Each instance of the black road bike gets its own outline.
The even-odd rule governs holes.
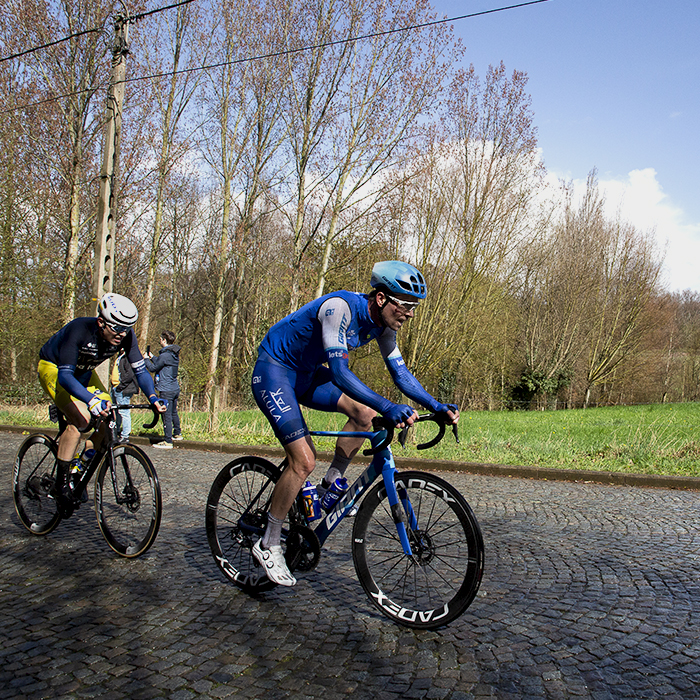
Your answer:
[[[70,496],[60,493],[56,483],[58,438],[42,433],[33,434],[24,441],[18,451],[13,472],[13,499],[18,518],[31,534],[42,536],[51,533],[63,518],[69,517],[85,498],[86,488],[95,473],[94,505],[99,527],[108,545],[119,555],[128,558],[138,557],[149,549],[158,534],[162,511],[162,497],[157,473],[150,459],[144,451],[135,445],[119,443],[117,432],[117,409],[149,409],[153,411],[153,420],[143,427],[149,429],[155,427],[160,414],[149,404],[129,405],[112,406],[107,417],[97,419],[96,428],[101,420],[106,422],[105,438],[82,473],[68,477],[72,480]],[[65,426],[65,419],[59,414],[59,437]]]
[[[309,523],[304,515],[303,498],[300,492],[283,526],[282,543],[290,571],[305,572],[316,568],[324,542],[343,519],[357,510],[352,530],[351,547],[357,576],[371,603],[385,615],[399,624],[417,629],[435,629],[453,621],[465,611],[477,593],[483,573],[484,547],[479,525],[468,503],[458,490],[442,478],[420,471],[397,471],[390,446],[395,430],[382,419],[375,419],[375,432],[312,431],[312,435],[366,437],[373,445],[363,453],[374,456],[369,466],[322,519]],[[287,463],[285,459],[279,466],[259,456],[247,456],[233,460],[220,471],[211,487],[206,508],[206,531],[211,552],[221,572],[238,587],[250,595],[275,588],[250,550],[265,531],[271,494]],[[437,444],[445,434],[446,424],[439,413],[419,416],[419,421],[433,421],[440,427],[437,436],[417,448],[424,449]]]

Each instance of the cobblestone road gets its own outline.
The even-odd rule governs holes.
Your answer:
[[[404,698],[596,698],[700,698],[700,546],[698,492],[509,479],[456,473],[443,474],[467,496],[483,528],[487,564],[480,593],[466,613],[449,627],[432,633],[401,629],[373,611],[354,575],[347,521],[332,536],[316,570],[304,576],[294,590],[277,589],[256,600],[244,595],[221,577],[209,553],[204,527],[204,504],[211,480],[231,456],[179,448],[167,453],[149,450],[160,476],[164,497],[164,514],[160,533],[152,549],[139,560],[124,560],[112,554],[100,534],[93,511],[86,505],[45,539],[29,535],[16,519],[11,496],[11,465],[22,436],[0,433],[0,698],[264,698],[383,699]]]

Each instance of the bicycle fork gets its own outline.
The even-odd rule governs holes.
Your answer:
[[[414,531],[417,526],[417,522],[415,514],[407,496],[403,499],[400,498],[396,487],[395,478],[397,471],[395,466],[391,460],[385,458],[382,474],[389,504],[392,515],[404,553],[409,557],[413,557],[413,553],[408,536],[407,523]]]

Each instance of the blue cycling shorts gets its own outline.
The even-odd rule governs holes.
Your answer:
[[[325,366],[319,367],[313,374],[297,372],[282,366],[261,350],[252,375],[252,389],[255,400],[260,409],[267,418],[281,444],[285,445],[307,436],[309,431],[302,414],[300,405],[326,412],[337,412],[337,406],[342,393],[333,383],[331,371]]]

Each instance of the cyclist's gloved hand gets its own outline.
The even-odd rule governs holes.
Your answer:
[[[92,399],[88,402],[88,407],[92,415],[99,417],[103,412],[107,411],[108,407],[108,402],[102,399],[101,399],[99,395],[94,395]]]
[[[157,398],[151,402],[154,407],[161,413],[165,412],[167,408],[168,404],[167,399],[161,398]]]
[[[433,413],[444,413],[446,414],[451,411],[457,418],[459,414],[458,406],[455,404],[447,404],[437,403],[434,409]]]
[[[405,404],[392,404],[390,408],[382,414],[388,420],[396,426],[403,423],[405,424],[408,419],[414,415],[415,411],[413,408]]]

